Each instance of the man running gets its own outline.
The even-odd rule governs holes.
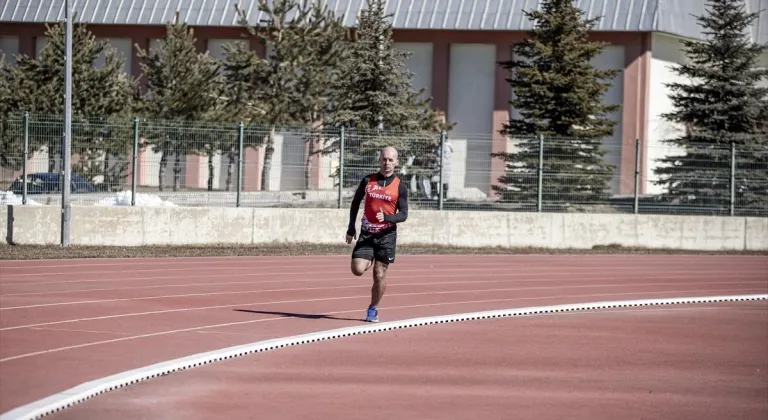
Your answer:
[[[357,237],[357,242],[352,254],[351,270],[354,275],[361,276],[373,265],[373,285],[371,291],[371,299],[366,318],[366,322],[378,322],[378,313],[377,306],[380,302],[386,288],[385,277],[388,266],[395,261],[397,223],[406,221],[408,212],[408,192],[406,184],[401,182],[400,178],[393,174],[398,163],[398,151],[392,147],[387,147],[381,150],[379,160],[380,172],[365,175],[359,184],[350,207],[350,217],[346,240],[348,244]],[[361,201],[365,198],[365,203],[359,239],[356,234],[355,221]]]

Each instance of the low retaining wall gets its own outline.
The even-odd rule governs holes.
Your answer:
[[[768,218],[648,215],[583,214],[446,211],[423,210],[412,212],[399,231],[399,244],[412,243],[463,246],[539,247],[556,248],[590,248],[597,245],[698,250],[768,250]],[[72,245],[117,245],[121,246],[203,244],[245,244],[279,242],[343,243],[349,214],[348,209],[285,209],[249,208],[120,207],[74,206],[72,210],[71,241]],[[0,234],[11,244],[59,244],[61,209],[56,206],[9,206],[0,206]]]

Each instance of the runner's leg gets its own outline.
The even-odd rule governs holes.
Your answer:
[[[360,236],[359,236],[352,253],[351,268],[352,273],[357,276],[361,276],[373,265],[374,253],[374,249],[371,238],[361,232]]]
[[[374,259],[373,284],[371,290],[371,301],[369,306],[367,320],[373,322],[378,322],[378,311],[377,307],[382,299],[386,289],[386,275],[389,265],[393,263],[395,259],[396,249],[396,231],[390,231],[378,237],[373,241],[374,249]]]
[[[386,273],[388,268],[388,264],[377,260],[374,264],[373,279],[373,283],[371,291],[371,299],[370,308],[376,308],[380,302],[386,290]]]
[[[373,261],[368,259],[362,258],[353,258],[351,262],[351,270],[354,275],[359,276],[363,275],[372,265]]]

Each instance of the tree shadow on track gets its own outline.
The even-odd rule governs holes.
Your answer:
[[[322,314],[310,314],[294,313],[286,312],[266,311],[235,309],[234,311],[250,313],[256,314],[273,315],[288,317],[310,319],[327,319],[349,321],[364,321],[364,319],[358,318],[352,318],[338,317]]]

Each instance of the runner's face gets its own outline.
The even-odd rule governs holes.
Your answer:
[[[390,175],[393,173],[398,161],[395,153],[389,150],[386,150],[381,154],[380,159],[380,169],[382,173],[386,175]]]

